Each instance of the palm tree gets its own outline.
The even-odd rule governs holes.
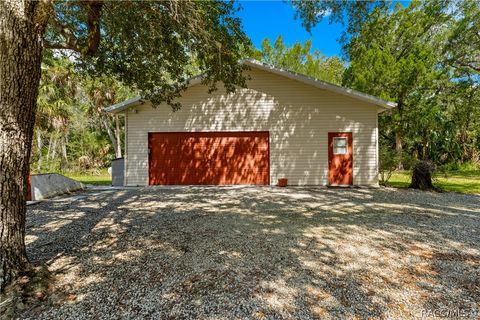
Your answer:
[[[47,156],[47,160],[52,160],[56,158],[57,150],[60,148],[63,166],[67,161],[67,138],[69,121],[71,117],[71,109],[74,102],[76,92],[78,88],[78,80],[74,71],[72,63],[66,58],[59,59],[52,56],[46,56],[42,65],[42,75],[38,99],[37,102],[38,106],[35,123],[36,149],[38,160],[37,170],[41,171],[43,156],[43,140],[45,136],[49,139]]]

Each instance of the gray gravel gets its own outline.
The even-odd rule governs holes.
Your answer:
[[[21,318],[42,319],[129,319],[190,318],[213,319],[256,318],[260,319],[367,318],[410,318],[458,312],[477,318],[480,306],[480,195],[464,195],[452,193],[428,193],[409,190],[382,189],[352,189],[249,187],[175,187],[171,188],[148,188],[91,192],[29,206],[27,218],[27,247],[30,258],[35,264],[46,263],[54,275],[53,292],[40,306],[26,311]]]

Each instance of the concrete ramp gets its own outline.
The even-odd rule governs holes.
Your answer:
[[[79,182],[56,173],[50,173],[48,174],[43,174],[31,175],[31,192],[33,201],[40,200],[53,197],[59,195],[76,191],[86,189],[85,185]]]

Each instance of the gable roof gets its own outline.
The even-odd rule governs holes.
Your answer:
[[[281,76],[313,86],[317,88],[327,90],[375,105],[381,108],[379,112],[396,107],[396,103],[384,100],[380,98],[351,89],[340,86],[324,81],[320,80],[288,70],[279,68],[273,66],[254,59],[247,59],[240,62],[250,67],[273,73]],[[143,104],[146,100],[139,96],[108,107],[104,109],[106,112],[113,113],[118,113],[128,109],[128,108]],[[201,83],[202,75],[187,79],[188,87]]]

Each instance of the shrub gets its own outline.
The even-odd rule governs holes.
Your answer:
[[[399,164],[405,162],[407,158],[404,153],[393,150],[391,148],[380,146],[379,158],[379,162],[380,184],[385,185],[391,177],[393,173],[397,168]]]

